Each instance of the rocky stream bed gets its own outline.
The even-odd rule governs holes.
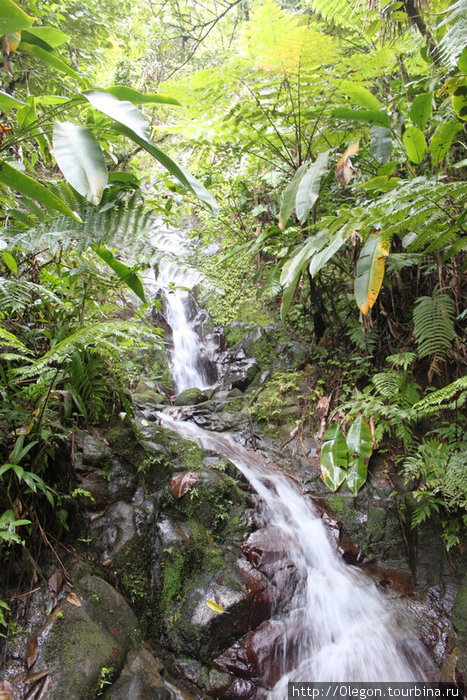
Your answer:
[[[144,377],[134,392],[135,422],[126,419],[108,430],[76,431],[67,467],[73,483],[93,496],[80,498],[74,525],[74,542],[44,553],[37,587],[18,600],[18,624],[5,649],[6,675],[0,698],[92,700],[97,697],[115,700],[215,698],[261,700],[278,680],[275,659],[278,638],[293,633],[270,620],[273,612],[290,610],[301,577],[287,548],[256,507],[258,497],[235,467],[220,455],[201,449],[160,424],[160,411],[177,412],[177,417],[218,433],[229,431],[291,476],[314,501],[330,531],[339,555],[349,564],[364,569],[404,621],[410,619],[414,637],[420,638],[430,652],[432,680],[459,681],[467,671],[467,584],[464,560],[451,561],[445,554],[434,526],[425,525],[414,542],[391,495],[394,489],[383,463],[374,462],[369,481],[356,498],[349,492],[330,493],[321,482],[313,440],[284,439],[293,424],[294,406],[284,406],[288,428],[276,436],[261,435],[249,412],[252,397],[277,358],[293,367],[303,360],[303,348],[297,343],[277,343],[277,329],[249,330],[236,327],[233,331],[241,337],[232,352],[224,345],[217,360],[224,365],[224,382],[215,390],[188,390],[176,397],[174,408]],[[217,603],[226,613],[215,612],[206,601]],[[270,346],[267,358],[261,350]]]

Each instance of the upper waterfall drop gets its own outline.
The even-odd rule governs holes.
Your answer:
[[[156,288],[163,298],[163,313],[171,332],[171,342],[169,346],[169,359],[176,392],[178,393],[191,388],[205,389],[214,386],[217,380],[217,371],[212,360],[212,349],[204,340],[199,330],[202,325],[203,319],[192,291],[194,287],[202,281],[203,277],[201,273],[180,260],[187,260],[192,252],[185,236],[180,231],[163,229],[156,234],[154,239],[160,252],[157,263]]]

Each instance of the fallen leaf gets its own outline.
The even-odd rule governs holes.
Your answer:
[[[178,499],[182,497],[193,484],[198,480],[198,476],[193,472],[187,472],[172,478],[171,483],[171,490],[174,497]]]
[[[27,668],[31,668],[37,659],[39,651],[38,641],[36,636],[32,636],[29,640],[27,647],[26,654],[26,658]]]
[[[24,681],[25,684],[30,684],[34,683],[50,673],[48,668],[39,671],[28,674]]]
[[[9,700],[13,698],[13,686],[7,681],[2,681],[0,691],[0,700]]]
[[[141,421],[141,425],[144,427],[148,427],[150,424],[146,419],[142,419]]]
[[[77,597],[75,593],[71,592],[67,596],[66,600],[71,604],[77,607],[81,607],[83,605],[82,604]]]
[[[61,571],[57,570],[50,577],[48,581],[49,589],[55,593],[59,593],[62,587],[65,580],[65,576]]]
[[[210,600],[206,600],[206,605],[215,612],[219,614],[228,614],[228,611],[225,610],[214,602]]]

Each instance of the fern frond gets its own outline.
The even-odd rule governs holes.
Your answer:
[[[456,65],[459,56],[466,44],[467,28],[467,0],[458,0],[452,4],[448,10],[449,16],[440,23],[438,29],[448,23],[453,23],[440,42],[439,47],[440,57],[443,62],[452,67]]]
[[[36,299],[56,305],[59,308],[65,309],[66,307],[56,294],[49,289],[39,284],[18,279],[7,279],[0,276],[0,308],[9,313],[23,312],[25,309],[29,308]]]
[[[75,353],[90,348],[98,348],[107,355],[119,357],[124,347],[140,346],[144,348],[149,342],[149,336],[151,336],[151,342],[154,343],[154,335],[160,341],[155,329],[151,329],[135,322],[116,321],[95,323],[80,329],[57,344],[29,367],[23,367],[16,370],[16,376],[23,378],[30,378],[39,374],[52,365],[56,367],[61,366],[71,361]]]
[[[392,399],[400,392],[401,376],[397,370],[388,370],[388,371],[376,374],[372,377],[372,381],[376,389],[380,395],[387,399]]]
[[[431,297],[426,296],[418,298],[415,303],[414,312],[414,328],[415,336],[418,347],[418,354],[420,358],[431,356],[436,354],[442,357],[446,355],[456,334],[454,328],[455,304],[451,297],[435,289]]]
[[[4,328],[0,327],[0,347],[4,347],[9,348],[16,350],[25,355],[31,354],[31,351],[21,342],[17,336],[11,333]]]
[[[437,412],[440,408],[445,408],[447,403],[453,400],[455,396],[464,391],[467,391],[467,375],[458,379],[444,387],[431,393],[424,397],[413,406],[414,410],[423,413],[434,407]]]

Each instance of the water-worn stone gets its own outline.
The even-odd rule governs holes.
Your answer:
[[[457,666],[464,679],[467,678],[467,574],[464,578],[458,593],[454,610],[453,624],[457,637],[457,645],[458,655]]]
[[[118,679],[102,696],[107,700],[182,700],[182,694],[166,683],[160,673],[163,668],[162,664],[145,645],[138,649],[131,650],[126,659],[124,667]]]
[[[175,397],[174,402],[174,406],[187,406],[196,405],[204,402],[208,400],[208,396],[207,393],[197,388],[190,388],[182,392]]]
[[[38,655],[30,673],[48,669],[49,688],[47,694],[48,700],[81,700],[94,697],[100,688],[104,678],[117,674],[122,666],[133,639],[138,633],[137,619],[123,597],[108,583],[96,576],[85,576],[78,581],[72,593],[61,601],[49,616],[46,622],[37,633]]]

